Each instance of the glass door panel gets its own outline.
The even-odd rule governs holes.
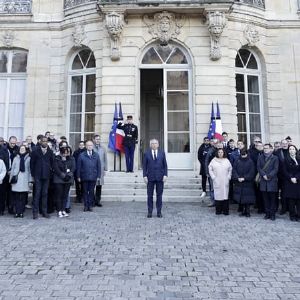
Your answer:
[[[164,114],[165,142],[165,146],[169,169],[193,169],[193,159],[191,151],[191,133],[190,100],[189,77],[189,70],[164,70]]]

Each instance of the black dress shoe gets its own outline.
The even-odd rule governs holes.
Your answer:
[[[89,206],[88,211],[93,212],[93,208],[91,206],[90,208]]]
[[[4,214],[4,212],[2,210],[0,213],[0,216],[3,216]]]
[[[275,219],[275,215],[273,215],[269,218],[273,221],[275,221],[276,217]]]
[[[281,210],[279,214],[282,215],[283,215],[288,211],[284,210]]]
[[[296,217],[290,217],[290,220],[294,222],[298,220],[297,219]]]
[[[41,215],[44,216],[42,217],[49,219],[50,217],[50,215],[46,213],[45,213]]]
[[[33,219],[38,219],[38,214],[33,214]]]
[[[19,217],[22,218],[25,216],[23,214],[19,214]]]
[[[147,216],[147,218],[152,218],[152,214],[150,213],[148,213]]]
[[[160,213],[158,213],[157,216],[158,218],[162,218],[162,214]]]
[[[102,204],[100,203],[96,203],[97,208],[98,207],[102,207]]]
[[[14,217],[15,218],[19,218],[19,214],[15,214]]]
[[[264,218],[265,219],[270,219],[270,216],[269,215],[265,215]]]
[[[71,214],[71,209],[69,208],[65,208],[65,212],[69,214],[70,212]]]

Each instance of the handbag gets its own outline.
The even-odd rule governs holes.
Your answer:
[[[259,171],[256,175],[254,180],[256,184],[259,184],[261,179],[261,177],[259,173]],[[271,161],[271,159],[267,159],[269,160],[267,161],[262,169],[262,171],[265,171],[269,165]]]
[[[16,184],[18,181],[18,179],[19,171],[18,174],[11,177],[10,183],[12,184]]]

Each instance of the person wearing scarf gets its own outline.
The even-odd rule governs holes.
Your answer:
[[[10,176],[10,181],[14,175],[18,177],[18,178],[16,183],[12,184],[12,192],[14,205],[15,217],[18,218],[23,218],[25,209],[25,205],[29,190],[29,184],[32,180],[31,181],[30,166],[30,157],[27,150],[25,145],[22,145],[19,149],[17,156],[14,159],[12,165]]]
[[[279,161],[278,157],[273,154],[273,146],[270,144],[264,144],[263,149],[264,152],[262,156],[261,154],[258,159],[257,166],[258,172],[260,176],[259,188],[262,193],[264,201],[265,209],[265,219],[270,219],[273,221],[275,220],[276,206],[276,194],[278,190],[278,176],[277,178],[279,167]]]

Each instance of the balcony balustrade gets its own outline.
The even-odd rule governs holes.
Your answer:
[[[0,14],[31,14],[32,8],[32,0],[0,0]]]

